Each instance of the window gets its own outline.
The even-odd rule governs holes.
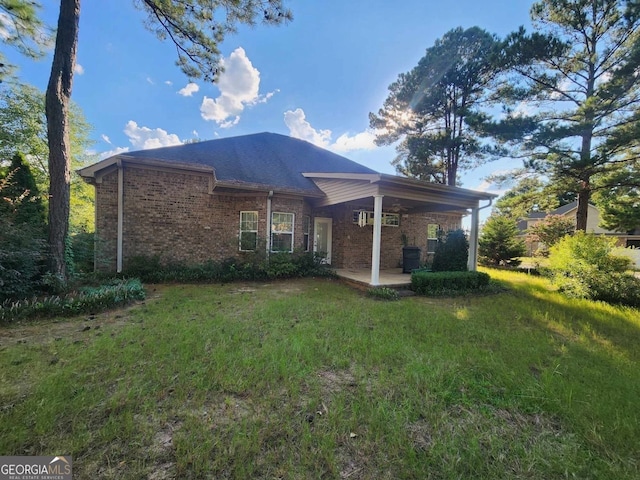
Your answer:
[[[311,217],[306,214],[303,218],[303,247],[305,252],[308,252],[310,249],[310,239],[311,221]]]
[[[240,216],[239,251],[255,251],[257,247],[258,216],[258,211],[241,211]]]
[[[389,226],[398,227],[400,222],[399,221],[400,215],[396,213],[388,213],[382,212],[381,219],[381,226]],[[358,210],[353,210],[353,223],[358,224],[359,216],[362,211],[365,215],[366,219],[366,225],[373,225],[374,221],[374,212]]]
[[[271,252],[293,252],[293,247],[294,219],[294,214],[290,213],[282,213],[274,212],[272,214],[271,229]]]
[[[438,243],[438,237],[439,225],[435,224],[427,224],[427,253],[435,253],[436,248]]]

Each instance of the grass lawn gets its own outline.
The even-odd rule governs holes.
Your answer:
[[[378,302],[336,281],[314,279],[251,284],[150,286],[148,300],[129,309],[92,316],[0,328],[0,455],[73,455],[75,478],[160,479],[216,478],[253,479],[627,479],[640,479],[640,311],[569,299],[549,290],[545,279],[494,270],[491,275],[510,286],[510,292],[478,297],[442,298],[405,298],[398,302]]]

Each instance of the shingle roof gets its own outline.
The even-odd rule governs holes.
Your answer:
[[[302,172],[335,173],[360,173],[369,174],[377,172],[346,158],[302,140],[274,133],[260,133],[226,138],[168,147],[123,153],[124,157],[181,163],[198,164],[214,167],[216,179],[226,182],[256,184],[279,188],[299,190],[318,191],[313,181],[302,176]]]
[[[577,200],[575,201],[560,207],[552,211],[551,214],[558,215],[562,215],[568,212],[577,207],[578,204]]]

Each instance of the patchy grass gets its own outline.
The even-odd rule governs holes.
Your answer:
[[[377,302],[335,281],[310,279],[269,283],[156,287],[146,302],[121,312],[0,329],[0,454],[73,454],[75,478],[162,479],[208,478],[265,479],[527,478],[634,479],[640,477],[640,411],[640,312],[582,300],[570,300],[550,290],[544,279],[493,270],[490,275],[512,290],[492,296],[445,298],[406,297],[399,302]]]

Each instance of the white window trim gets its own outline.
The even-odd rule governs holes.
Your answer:
[[[238,240],[239,242],[238,247],[239,251],[244,252],[253,252],[257,250],[258,229],[257,229],[259,222],[259,211],[240,211],[239,220],[239,231]],[[252,250],[246,250],[242,249],[242,233],[245,232],[256,233],[256,244]],[[256,216],[256,230],[243,230],[242,227],[243,219],[243,215],[248,213],[255,214]]]
[[[440,229],[439,224],[432,223],[428,223],[427,226],[427,246],[428,248],[430,239],[431,241],[435,240],[437,245],[438,236],[438,232]],[[436,226],[436,230],[435,237],[430,237],[429,234],[429,226],[432,226],[430,225],[434,225]],[[435,253],[435,247],[433,251],[431,251],[427,248],[427,253],[431,254]]]
[[[292,253],[293,251],[294,242],[295,220],[295,213],[289,212],[272,212],[271,217],[270,247],[272,253]],[[291,243],[289,251],[277,250],[273,250],[273,234],[291,234]],[[291,231],[274,231],[274,224],[273,217],[278,214],[287,215],[291,215],[292,220],[291,223]]]
[[[303,215],[303,230],[302,228],[303,242],[304,242],[305,235],[307,236],[307,240],[305,246],[305,252],[309,252],[311,249],[311,223],[312,219],[310,215]],[[305,219],[308,219],[307,227],[306,232],[304,226]]]

